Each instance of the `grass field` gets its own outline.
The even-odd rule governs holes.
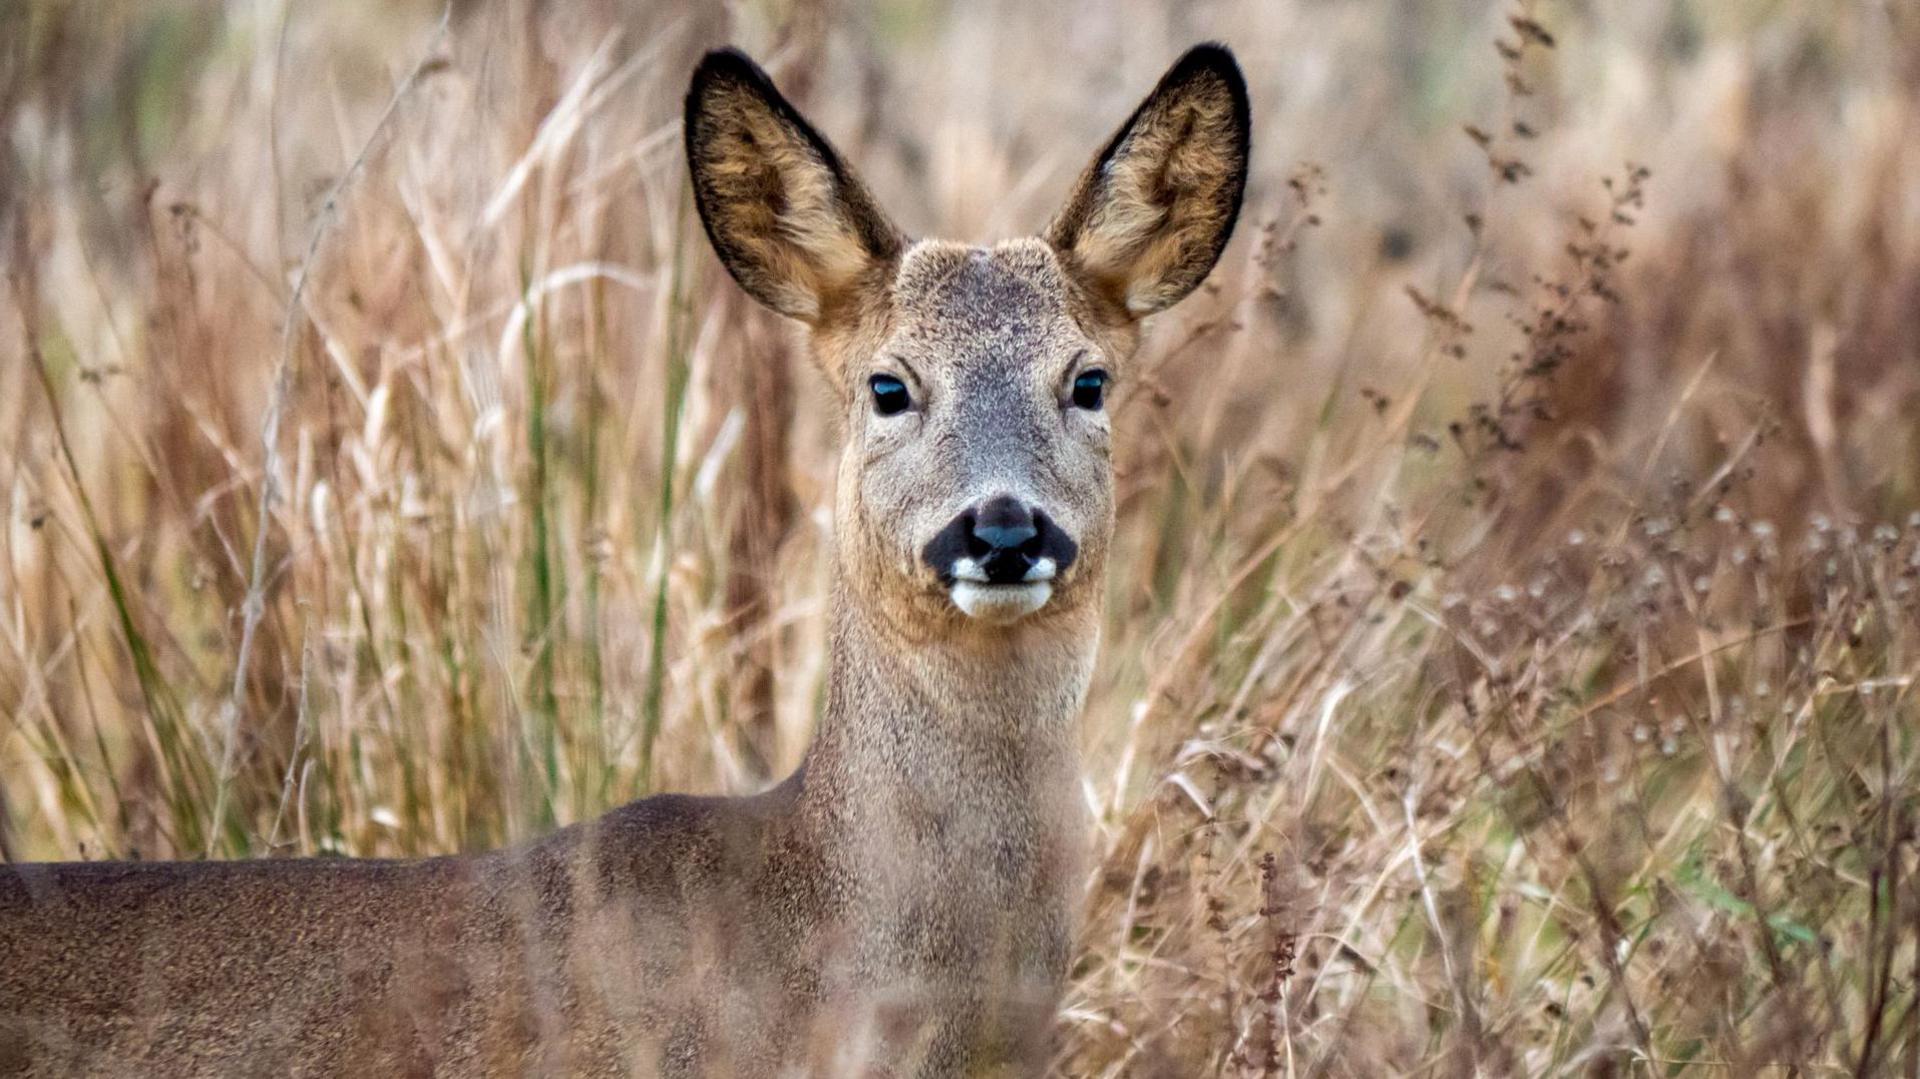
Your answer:
[[[750,792],[797,762],[821,699],[832,428],[796,337],[728,282],[694,220],[680,156],[679,95],[701,50],[735,40],[764,60],[913,233],[982,240],[1038,230],[1088,156],[1188,43],[1232,44],[1253,85],[1255,166],[1241,227],[1208,286],[1154,325],[1143,377],[1119,404],[1120,510],[1102,658],[1083,728],[1099,859],[1059,1036],[1061,1075],[1920,1075],[1920,590],[1920,11],[1903,3],[1276,0],[578,2],[0,2],[0,854],[7,859],[449,853],[519,840],[657,789]]]

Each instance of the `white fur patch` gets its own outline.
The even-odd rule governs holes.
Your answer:
[[[1008,624],[1039,610],[1052,596],[1052,584],[1045,580],[1006,585],[987,585],[965,580],[956,580],[949,593],[955,604],[970,617],[994,624]]]
[[[989,579],[985,569],[974,559],[962,556],[954,562],[950,575],[957,581],[987,584]],[[1057,574],[1057,563],[1052,557],[1040,557],[1028,568],[1021,583],[1050,582]]]

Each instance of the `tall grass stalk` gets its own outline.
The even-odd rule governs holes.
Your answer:
[[[647,790],[653,785],[653,757],[662,722],[666,665],[666,639],[668,628],[668,586],[674,562],[673,521],[676,475],[682,415],[691,367],[688,351],[688,330],[692,315],[688,292],[685,250],[690,187],[682,183],[674,217],[670,257],[664,383],[661,411],[661,462],[658,479],[657,526],[654,544],[655,587],[648,662],[644,695],[640,749],[640,777]]]

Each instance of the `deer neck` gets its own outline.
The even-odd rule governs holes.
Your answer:
[[[960,880],[986,881],[989,888],[1031,892],[1047,879],[1062,889],[1077,886],[1077,864],[1085,830],[1076,728],[1097,647],[1098,626],[1092,612],[1064,612],[1042,624],[928,639],[842,592],[835,596],[831,618],[828,701],[818,736],[807,757],[803,801],[806,818],[833,835],[853,874],[881,880],[883,892],[896,892],[930,873],[947,887]]]

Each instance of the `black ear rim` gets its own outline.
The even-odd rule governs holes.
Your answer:
[[[704,105],[717,86],[732,84],[745,88],[770,109],[781,123],[800,136],[830,175],[839,198],[858,203],[854,216],[862,243],[875,258],[891,257],[898,250],[899,238],[876,219],[877,212],[832,145],[801,114],[779,90],[769,75],[751,58],[736,47],[728,46],[707,51],[693,71],[683,106],[683,140],[697,211],[708,239],[731,275],[745,287],[734,267],[738,253],[716,230],[713,223],[713,194],[702,181],[698,165],[711,131]]]
[[[1099,155],[1097,168],[1103,174],[1145,113],[1165,95],[1201,75],[1212,75],[1226,85],[1232,100],[1236,141],[1241,153],[1235,184],[1235,210],[1237,215],[1251,160],[1251,110],[1249,94],[1243,74],[1231,49],[1220,42],[1205,42],[1192,47],[1173,64],[1115,133]]]
[[[733,83],[747,88],[773,111],[778,118],[802,137],[840,185],[846,182],[847,174],[844,164],[832,146],[800,113],[780,91],[765,70],[737,47],[728,46],[709,51],[704,55],[692,74],[684,106],[683,128],[689,159],[693,160],[693,152],[704,143],[705,133],[699,121],[704,114],[703,103],[715,87],[723,83]]]
[[[1222,231],[1207,264],[1209,274],[1230,241],[1242,210],[1252,157],[1250,97],[1242,71],[1231,49],[1221,42],[1204,42],[1192,47],[1173,64],[1123,124],[1119,126],[1096,160],[1095,173],[1104,185],[1109,166],[1145,113],[1163,96],[1195,78],[1209,76],[1219,79],[1227,88],[1232,102],[1235,142],[1239,149],[1239,159],[1232,184],[1226,228]]]

